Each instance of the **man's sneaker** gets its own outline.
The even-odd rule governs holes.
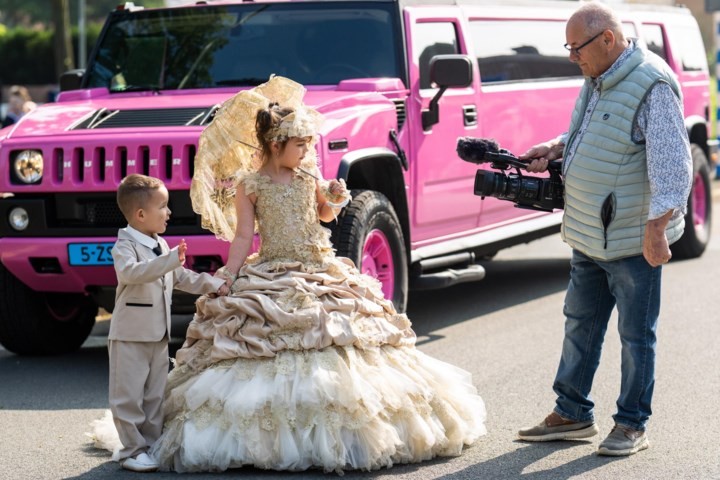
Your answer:
[[[146,453],[141,453],[134,457],[130,457],[125,459],[122,463],[122,467],[125,469],[137,472],[153,472],[158,470],[159,466],[156,461]]]
[[[649,439],[644,431],[635,430],[629,427],[615,424],[611,432],[599,446],[598,451],[598,455],[617,456],[627,456],[636,453],[649,447]]]
[[[563,418],[555,412],[551,412],[538,426],[521,429],[518,433],[518,437],[523,440],[540,442],[541,441],[566,440],[573,440],[589,438],[597,434],[599,430],[594,421],[577,422]]]

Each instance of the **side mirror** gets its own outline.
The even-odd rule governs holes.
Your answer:
[[[59,83],[60,91],[77,90],[81,88],[82,84],[83,76],[86,70],[82,69],[73,69],[75,70],[70,70],[64,73],[60,76]]]
[[[463,88],[472,84],[473,78],[473,71],[472,62],[469,56],[460,54],[453,54],[451,55],[439,55],[435,56],[430,60],[429,69],[430,81],[439,87],[439,91],[430,102],[429,109],[422,112],[422,119],[423,129],[427,130],[433,125],[439,122],[439,108],[438,104],[439,100],[447,88]]]

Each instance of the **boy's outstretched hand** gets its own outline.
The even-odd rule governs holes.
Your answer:
[[[185,239],[181,239],[181,240],[178,246],[178,255],[181,265],[184,264],[185,260],[185,255],[188,247],[185,241]]]

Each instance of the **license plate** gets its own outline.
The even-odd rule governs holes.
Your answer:
[[[110,251],[115,243],[75,243],[73,244],[68,244],[68,250],[69,264],[72,266],[88,266],[113,265],[113,259]]]

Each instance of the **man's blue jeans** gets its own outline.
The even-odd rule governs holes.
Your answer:
[[[574,250],[572,256],[570,281],[565,300],[564,312],[566,319],[562,356],[553,388],[558,397],[555,410],[563,417],[577,421],[592,421],[594,404],[590,397],[592,382],[600,360],[602,345],[611,313],[616,304],[618,311],[618,327],[622,346],[620,394],[617,401],[617,412],[613,417],[616,423],[643,431],[651,414],[651,401],[653,392],[656,342],[656,331],[660,305],[661,267],[651,267],[642,255],[611,261],[596,261]]]

